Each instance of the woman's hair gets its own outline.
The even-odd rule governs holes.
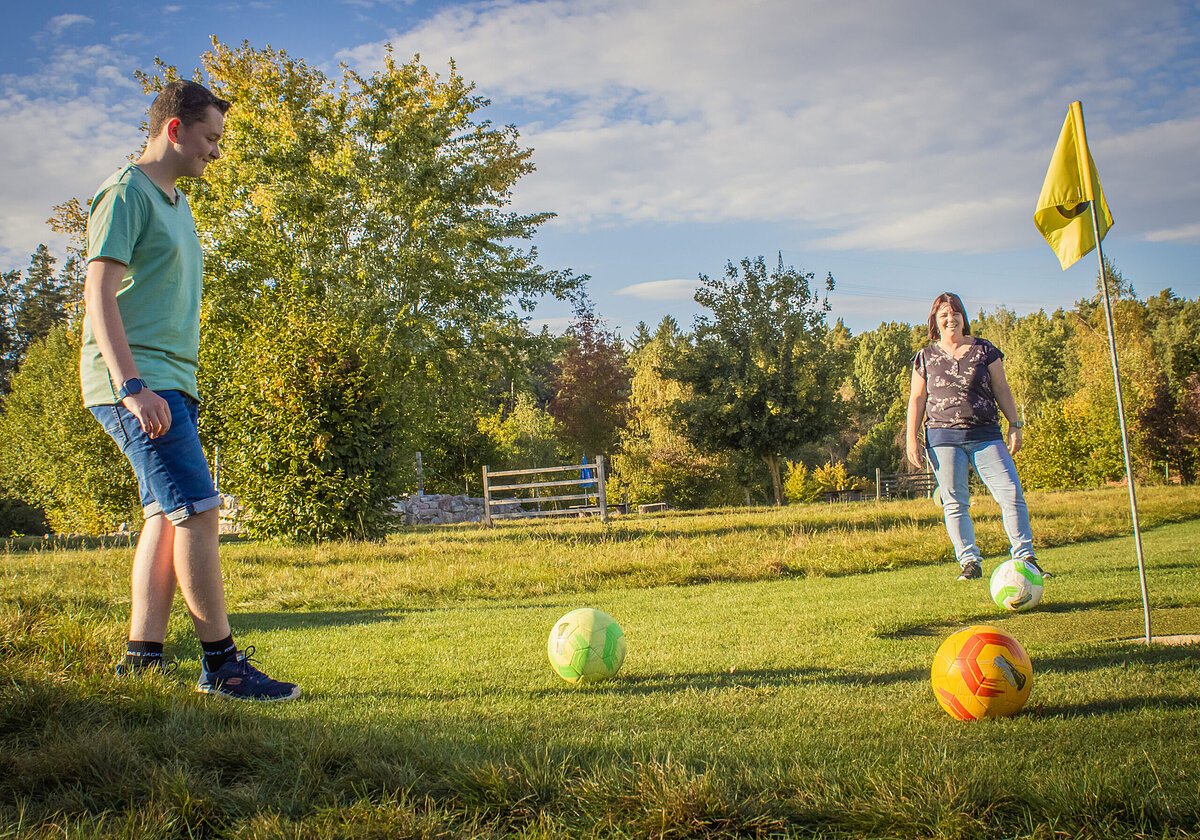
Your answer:
[[[971,331],[968,317],[961,299],[957,294],[950,292],[942,292],[933,302],[928,319],[928,334],[930,342],[937,342],[940,337],[940,331],[937,325],[937,312],[944,304],[948,304],[963,317],[963,335],[970,335]]]

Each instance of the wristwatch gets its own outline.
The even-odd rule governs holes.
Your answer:
[[[1024,425],[1023,421],[1017,420],[1019,421],[1010,421],[1008,425],[1009,429],[1021,429]]]
[[[139,378],[130,378],[124,382],[121,388],[117,392],[116,396],[118,401],[122,401],[128,396],[137,394],[147,387],[145,381]]]

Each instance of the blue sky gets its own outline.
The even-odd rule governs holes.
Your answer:
[[[1064,273],[1032,224],[1033,206],[1070,100],[1082,99],[1094,157],[1116,222],[1104,249],[1142,296],[1170,287],[1183,297],[1200,297],[1200,6],[1185,0],[1063,0],[1059,2],[805,2],[798,0],[490,0],[483,2],[360,0],[232,2],[150,4],[97,2],[9,4],[0,45],[0,268],[23,266],[38,241],[62,247],[43,223],[53,205],[73,196],[84,197],[141,142],[137,130],[148,102],[131,76],[158,56],[183,68],[196,67],[212,33],[228,43],[270,44],[336,75],[339,61],[366,72],[378,65],[385,42],[444,73],[449,59],[494,102],[485,117],[517,125],[538,166],[514,194],[518,209],[558,212],[535,239],[544,265],[589,274],[598,312],[627,337],[640,319],[652,325],[669,313],[687,327],[698,310],[690,298],[698,274],[718,275],[727,260],[763,254],[837,281],[832,308],[857,334],[886,320],[923,321],[931,299],[944,289],[960,292],[971,312],[1006,305],[1020,312],[1071,305],[1094,288],[1094,255]],[[536,311],[534,324],[565,325],[566,306],[550,303]]]

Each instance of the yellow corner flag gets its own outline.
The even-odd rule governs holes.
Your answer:
[[[1093,199],[1097,202],[1097,225],[1101,241],[1114,222],[1105,200],[1095,165],[1088,150],[1081,103],[1077,101],[1071,104],[1051,160],[1034,213],[1035,224],[1057,255],[1064,270],[1094,249],[1097,245],[1090,210]]]

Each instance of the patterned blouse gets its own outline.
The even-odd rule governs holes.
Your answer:
[[[925,346],[913,358],[913,369],[925,379],[927,385],[926,422],[928,445],[975,440],[1001,439],[998,408],[992,386],[988,366],[1003,357],[1003,353],[987,340],[977,338],[960,359],[955,359],[936,343]],[[957,430],[943,435],[937,430]]]

